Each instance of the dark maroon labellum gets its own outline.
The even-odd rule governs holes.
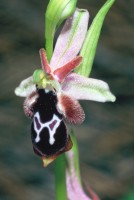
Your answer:
[[[56,94],[52,91],[47,90],[43,89],[37,89],[37,93],[39,93],[35,96],[38,96],[35,102],[32,107],[33,113],[33,119],[31,127],[31,134],[34,151],[39,155],[45,157],[56,156],[59,154],[68,150],[72,147],[72,144],[65,124],[63,120],[63,115],[58,111],[57,106],[57,98]]]

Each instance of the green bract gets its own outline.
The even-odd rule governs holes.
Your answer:
[[[64,20],[73,13],[76,7],[77,0],[51,0],[48,5],[45,16],[45,36],[46,50],[48,58],[49,62],[50,61],[53,51],[53,44],[54,36],[56,29],[63,21]]]
[[[96,51],[98,41],[100,34],[104,19],[107,13],[111,7],[115,0],[107,0],[106,2],[99,11],[95,18],[94,19],[87,33],[87,35],[82,48],[80,52],[80,54],[83,58],[83,62],[82,63],[75,71],[77,73],[81,75],[86,76],[88,77],[90,74]]]

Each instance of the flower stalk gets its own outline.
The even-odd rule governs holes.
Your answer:
[[[55,186],[56,196],[56,200],[67,200],[67,196],[66,181],[66,163],[65,154],[62,154],[62,155],[58,157],[55,161],[55,171],[54,169],[55,177]]]

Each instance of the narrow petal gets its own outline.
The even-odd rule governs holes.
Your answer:
[[[48,74],[50,74],[51,70],[50,66],[48,62],[45,50],[43,48],[39,50],[40,57],[41,59],[42,69]]]
[[[53,69],[53,71],[58,68],[64,65],[68,62],[75,58],[76,56],[79,52],[83,43],[87,30],[89,15],[89,14],[87,10],[80,9],[76,9],[75,13],[70,17],[67,20],[65,24],[57,41],[52,58],[50,64]]]
[[[67,75],[81,63],[82,59],[82,57],[80,56],[78,56],[63,66],[57,69],[53,72],[54,76],[58,82],[63,82],[63,81]]]
[[[71,75],[68,75],[64,82],[62,86],[62,90],[68,95],[69,95],[74,98],[84,100],[91,100],[101,102],[111,101],[114,102],[115,100],[115,96],[110,92],[108,84],[105,82],[100,80],[89,78],[87,78],[83,76],[73,73],[69,74]]]
[[[21,82],[19,86],[15,89],[15,94],[18,96],[22,97],[26,97],[32,93],[32,92],[36,90],[36,87],[34,83],[33,82],[33,77],[31,76]]]
[[[98,196],[86,182],[85,184],[86,188],[90,195],[92,199],[93,200],[100,200],[100,198]]]
[[[73,98],[62,93],[58,95],[58,104],[57,106],[58,108],[65,117],[70,123],[76,124],[80,124],[84,121],[85,117],[84,111],[83,110],[81,106],[77,100]]]

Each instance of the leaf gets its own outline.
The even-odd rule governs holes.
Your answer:
[[[76,7],[77,0],[51,0],[48,5],[45,16],[45,30],[46,48],[47,55],[49,62],[53,52],[53,44],[54,36],[56,29],[63,21],[65,19],[71,15],[74,11]]]
[[[107,13],[111,7],[115,0],[107,0],[106,2],[99,11],[95,18],[94,19],[87,33],[86,38],[84,42],[83,46],[80,52],[80,54],[83,58],[83,62],[82,63],[75,71],[75,72],[84,76],[89,76],[92,68],[93,61],[95,56],[96,50],[97,45],[101,30],[103,23],[104,20]]]
[[[115,96],[110,92],[109,87],[107,83],[103,81],[91,78],[89,78],[73,73],[69,75],[68,76],[65,80],[62,86],[62,90],[68,95],[69,95],[73,98],[80,100],[91,100],[100,102],[104,102],[109,101],[114,102],[115,100]]]

